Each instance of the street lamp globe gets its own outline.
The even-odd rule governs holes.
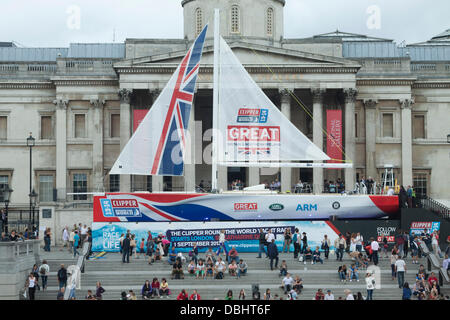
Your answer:
[[[14,191],[8,186],[10,185],[6,185],[6,186],[3,190],[3,201],[7,204],[9,204],[10,200],[11,193]]]
[[[30,200],[30,204],[34,207],[36,206],[37,196],[39,195],[35,192],[34,188],[31,193],[29,195]]]
[[[33,137],[31,131],[30,134],[28,138],[27,139],[27,146],[30,147],[34,147],[35,145],[35,138]]]

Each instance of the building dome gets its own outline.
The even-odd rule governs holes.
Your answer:
[[[207,37],[212,37],[214,33],[214,8],[220,9],[220,24],[221,28],[220,32],[221,36],[228,37],[242,37],[264,39],[275,41],[280,41],[283,35],[283,11],[286,0],[183,0],[181,4],[184,11],[184,36],[189,40],[194,39],[202,29],[205,24],[209,22],[209,28]]]

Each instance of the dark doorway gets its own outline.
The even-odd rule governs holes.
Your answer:
[[[246,168],[244,167],[228,167],[228,176],[227,174],[228,180],[228,190],[233,190],[232,185],[234,181],[239,180],[243,187],[244,185],[245,187],[246,179]]]

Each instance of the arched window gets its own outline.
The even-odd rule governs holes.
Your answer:
[[[231,33],[240,33],[240,10],[238,6],[236,5],[235,5],[231,7]]]
[[[268,8],[267,10],[266,19],[266,32],[267,36],[273,36],[273,29],[274,13],[272,8]]]
[[[195,14],[196,31],[196,35],[199,35],[201,32],[203,28],[203,19],[202,10],[199,8],[197,8]]]

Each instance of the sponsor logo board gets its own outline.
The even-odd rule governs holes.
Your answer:
[[[284,205],[283,204],[275,203],[276,204],[271,204],[269,207],[270,210],[275,211],[279,211],[284,209]]]
[[[138,202],[134,199],[100,199],[101,204],[104,217],[141,217],[142,215],[139,206]]]
[[[258,209],[258,204],[256,203],[234,203],[234,211],[257,211]]]

